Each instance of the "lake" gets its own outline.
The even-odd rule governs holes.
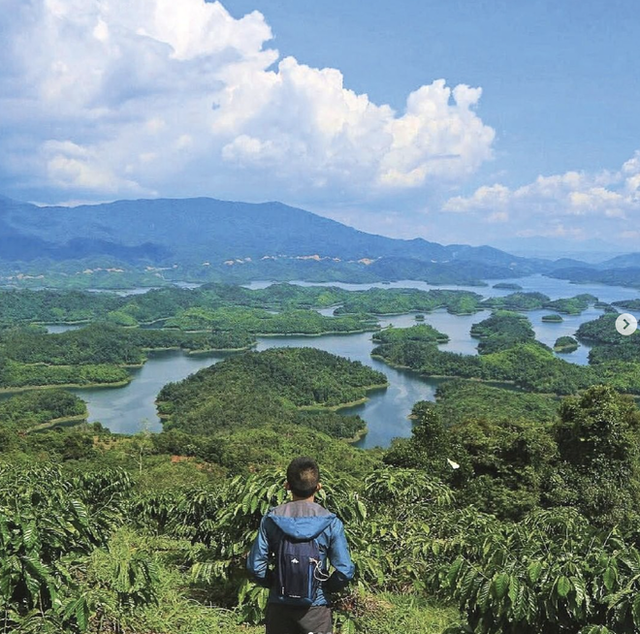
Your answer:
[[[331,335],[319,337],[259,337],[257,350],[280,346],[311,346],[364,363],[388,376],[389,388],[372,393],[365,404],[341,410],[345,413],[359,413],[367,423],[368,434],[356,444],[361,447],[388,446],[394,437],[408,437],[411,432],[411,421],[407,418],[415,401],[432,400],[440,380],[422,378],[411,372],[393,369],[369,356],[372,349],[371,332],[351,335]],[[222,354],[188,355],[178,351],[152,353],[143,368],[132,370],[133,381],[122,388],[94,388],[73,390],[88,403],[89,421],[98,421],[116,433],[135,433],[144,428],[159,432],[162,427],[155,410],[155,397],[166,383],[181,380],[191,374],[226,357]],[[595,285],[573,285],[563,280],[555,280],[537,275],[512,281],[523,286],[524,290],[543,292],[553,299],[573,296],[580,293],[590,293],[607,302],[640,297],[640,293],[633,289]],[[425,322],[448,334],[451,340],[440,349],[466,354],[477,354],[477,341],[469,336],[470,326],[489,316],[488,310],[469,316],[454,316],[441,310],[425,315]],[[578,316],[565,316],[562,323],[542,323],[541,318],[549,310],[527,312],[539,341],[551,346],[559,336],[573,334],[581,323],[597,318],[603,311],[591,308]],[[439,288],[466,289],[488,296],[506,295],[512,291],[480,287],[429,286],[423,282],[408,281],[389,284],[330,284],[351,290],[365,289],[373,286],[385,288],[407,287],[424,289]],[[414,314],[380,318],[382,327],[392,324],[398,327],[410,326],[416,323]],[[576,364],[588,363],[588,347],[582,346],[573,353],[559,356]],[[249,287],[256,288],[267,286],[269,282],[255,282]],[[70,327],[54,326],[49,330],[59,332]],[[330,315],[334,308],[319,311]]]

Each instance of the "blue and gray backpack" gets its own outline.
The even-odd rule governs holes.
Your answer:
[[[321,567],[320,551],[316,539],[300,540],[293,540],[288,534],[283,534],[278,546],[276,572],[277,593],[286,600],[294,600],[301,605],[311,605],[314,600],[319,584],[328,579],[328,575]]]

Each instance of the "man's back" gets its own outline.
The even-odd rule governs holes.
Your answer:
[[[270,510],[263,518],[258,535],[247,561],[247,568],[257,582],[268,586],[267,570],[270,554],[278,552],[280,541],[286,536],[293,540],[316,540],[320,553],[320,569],[325,571],[327,558],[335,569],[329,580],[319,585],[312,602],[313,606],[328,605],[329,601],[325,591],[334,591],[345,585],[353,577],[354,567],[350,558],[342,523],[334,514],[315,502],[303,501],[290,501]],[[300,605],[300,601],[281,596],[274,584],[271,588],[269,603]]]
[[[354,572],[342,523],[335,515],[314,501],[315,495],[321,488],[318,464],[311,458],[303,456],[292,460],[288,467],[285,487],[292,492],[293,500],[272,509],[262,518],[258,534],[247,560],[247,569],[257,583],[271,589],[266,617],[266,634],[332,634],[332,617],[329,605],[328,594],[341,588],[353,578]],[[279,553],[275,575],[269,569],[270,557]],[[327,560],[331,562],[336,571],[327,579]]]

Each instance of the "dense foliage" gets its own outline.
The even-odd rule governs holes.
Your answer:
[[[390,327],[375,333],[371,339],[376,343],[393,343],[394,341],[405,340],[418,342],[441,343],[447,343],[449,339],[448,335],[439,331],[433,327],[427,324],[418,324],[406,330]]]
[[[363,365],[314,349],[276,349],[238,354],[162,390],[158,405],[166,419],[164,432],[126,437],[109,433],[98,424],[49,429],[51,421],[85,415],[83,401],[59,389],[27,392],[0,401],[0,628],[16,633],[257,634],[265,605],[265,592],[249,583],[244,572],[245,558],[265,509],[284,500],[283,469],[293,455],[310,454],[320,461],[324,486],[319,500],[343,519],[358,574],[352,588],[336,599],[336,616],[343,634],[419,634],[639,634],[640,626],[640,412],[632,398],[613,391],[640,391],[639,336],[622,337],[615,332],[613,314],[583,325],[578,335],[594,345],[587,368],[565,363],[535,339],[527,318],[500,309],[473,328],[481,354],[468,357],[438,350],[445,336],[426,324],[376,331],[374,355],[427,374],[518,383],[508,389],[470,380],[443,381],[433,402],[418,402],[412,410],[413,434],[386,450],[361,451],[345,441],[363,433],[365,423],[358,416],[342,416],[332,409],[365,398],[369,388],[386,384],[386,376]],[[257,322],[306,325],[368,322],[364,316],[417,299],[456,312],[472,301],[473,311],[483,308],[471,294],[397,293],[392,289],[359,292],[280,285],[257,291],[213,284],[193,292],[174,288],[92,305],[89,321],[106,320],[74,332],[49,336],[42,327],[8,324],[0,333],[0,380],[12,385],[21,381],[76,379],[98,372],[126,372],[122,364],[142,362],[148,350],[169,347],[197,350],[224,344],[251,345]],[[359,314],[343,309],[341,318],[324,318],[308,309],[345,304],[348,297]],[[518,293],[503,305],[526,307],[537,299]],[[48,311],[61,299],[55,294],[37,310]],[[123,328],[150,322],[174,328]],[[25,309],[19,321],[40,321]],[[553,310],[570,310],[570,299]],[[207,332],[187,332],[203,325]]]
[[[309,416],[299,419],[300,409],[329,408],[360,401],[365,398],[367,391],[375,387],[386,387],[386,376],[358,362],[353,362],[313,348],[275,348],[258,353],[249,353],[232,357],[200,371],[181,382],[167,384],[158,395],[159,412],[170,419],[167,427],[207,434],[224,429],[242,429],[270,422],[275,423],[283,420],[310,421]]]
[[[555,341],[553,348],[555,352],[564,353],[570,353],[578,349],[579,345],[576,339],[570,336],[561,336]]]
[[[581,397],[566,399],[553,421],[467,419],[445,428],[436,407],[417,407],[413,438],[386,454],[386,467],[372,457],[355,465],[335,455],[323,461],[321,502],[342,518],[358,571],[354,589],[335,602],[342,631],[390,634],[402,623],[406,632],[498,634],[584,634],[589,632],[635,634],[639,631],[640,539],[637,530],[640,475],[640,413],[631,400],[606,387],[593,387]],[[4,583],[0,595],[6,628],[19,632],[207,632],[239,633],[229,615],[249,624],[261,620],[266,594],[246,581],[244,559],[265,510],[285,499],[282,470],[293,448],[284,446],[273,467],[246,466],[252,471],[228,478],[211,463],[171,462],[158,446],[142,452],[144,438],[99,440],[94,457],[64,463],[64,467],[20,465],[0,466],[0,559]],[[415,598],[422,619],[395,595],[410,592],[416,597],[424,593],[458,607],[463,619],[453,610],[426,606]],[[261,439],[246,434],[245,445],[253,448]],[[209,611],[205,617],[204,603],[234,612]],[[324,447],[343,445],[324,436]],[[125,469],[103,466],[119,459]],[[194,445],[204,439],[192,435]]]
[[[593,345],[589,353],[589,362],[594,365],[601,365],[610,362],[624,363],[626,367],[640,362],[640,334],[638,330],[629,336],[620,335],[615,328],[616,314],[605,314],[595,320],[582,324],[576,333],[577,339]]]
[[[470,378],[498,382],[511,382],[528,391],[559,394],[573,394],[599,382],[607,383],[624,392],[640,394],[640,362],[624,363],[617,361],[610,361],[591,366],[578,366],[557,358],[549,348],[537,342],[511,344],[508,338],[504,348],[477,356],[441,351],[432,343],[415,342],[401,337],[392,343],[378,345],[371,354],[394,366],[409,368],[430,376]],[[498,349],[502,347],[502,338],[497,336]]]
[[[422,406],[433,407],[447,426],[473,419],[485,419],[498,421],[524,419],[534,422],[548,422],[555,418],[559,402],[557,397],[543,394],[527,393],[518,390],[497,387],[482,383],[456,379],[444,382],[438,386],[435,403],[424,401]]]
[[[343,334],[354,333],[377,329],[377,323],[365,320],[358,316],[328,317],[320,314],[314,310],[288,310],[278,313],[274,313],[258,308],[234,307],[226,307],[213,310],[202,308],[190,308],[163,322],[166,328],[178,328],[185,331],[211,330],[229,332],[244,332],[256,335],[314,335],[338,333]]]
[[[478,304],[482,298],[479,294],[466,291],[444,290],[434,290],[426,291],[415,289],[400,288],[396,289],[384,289],[372,288],[366,291],[347,293],[343,299],[342,306],[336,310],[336,314],[348,313],[397,314],[415,311],[428,312],[443,308],[453,314],[471,314],[480,310]]]
[[[17,429],[24,430],[52,422],[85,418],[87,413],[86,406],[83,400],[74,394],[61,390],[43,390],[25,392],[13,396],[5,400],[0,400],[0,428],[9,425]]]
[[[563,298],[555,300],[551,300],[545,294],[537,292],[516,292],[503,297],[494,297],[486,299],[482,302],[482,306],[494,309],[500,309],[516,311],[526,311],[539,309],[543,308],[563,313],[572,314],[579,314],[586,310],[590,304],[597,302],[598,298],[589,294],[581,294],[571,298]]]
[[[480,339],[477,351],[481,354],[489,354],[510,348],[519,343],[535,343],[535,334],[528,319],[523,315],[513,312],[499,310],[486,319],[473,325],[471,329],[471,336]]]
[[[185,333],[177,331],[144,329],[126,329],[107,323],[96,323],[80,329],[57,334],[49,334],[41,328],[29,327],[8,329],[0,333],[0,388],[64,385],[124,384],[131,380],[125,366],[142,364],[146,359],[146,353],[151,350],[178,348],[188,351],[205,351],[249,348],[253,343],[253,338],[244,331],[211,331],[203,333]]]
[[[499,309],[513,311],[526,311],[539,309],[544,307],[551,299],[544,294],[539,292],[516,292],[502,297],[493,297],[485,299],[482,303],[484,308]]]

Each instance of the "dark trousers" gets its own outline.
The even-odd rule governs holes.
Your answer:
[[[331,609],[327,606],[320,606],[302,607],[269,603],[266,612],[266,634],[333,634]]]

